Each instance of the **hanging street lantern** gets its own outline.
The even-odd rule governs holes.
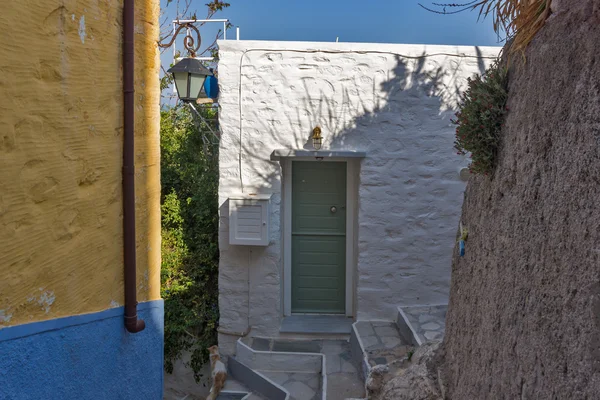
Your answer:
[[[322,143],[321,128],[318,126],[313,129],[312,142],[313,140],[313,146],[316,150],[320,150],[322,146]]]
[[[206,93],[202,93],[207,77],[213,76],[213,73],[208,69],[198,60],[194,58],[185,58],[166,71],[171,74],[175,83],[178,96],[183,102],[195,102],[198,98],[207,97]]]
[[[196,52],[200,49],[201,39],[199,29],[189,22],[183,23],[178,23],[178,27],[173,34],[169,43],[158,43],[159,47],[164,48],[170,47],[175,41],[179,33],[185,29],[187,33],[183,40],[184,47],[189,52],[189,57],[184,58],[168,70],[167,72],[171,74],[176,87],[177,93],[181,101],[188,103],[196,102],[200,98],[205,98],[210,97],[215,99],[218,94],[218,86],[212,70],[207,69],[200,60],[196,58]],[[196,39],[191,35],[196,34]],[[208,81],[206,77],[211,77]]]

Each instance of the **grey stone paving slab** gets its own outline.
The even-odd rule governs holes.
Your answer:
[[[253,347],[270,348],[274,351],[299,352],[316,352],[325,354],[326,360],[328,387],[328,400],[343,400],[354,397],[359,398],[364,397],[364,385],[361,370],[353,358],[350,343],[343,340],[318,340],[312,341],[268,340],[263,339],[257,342],[251,342]],[[321,374],[305,373],[288,373],[281,371],[257,371],[290,392],[291,400],[321,400]]]
[[[276,371],[258,371],[289,391],[292,399],[301,400],[316,400],[320,397],[321,379],[321,375],[318,373],[288,373]]]
[[[245,397],[249,393],[223,393],[223,392],[218,395],[217,400],[240,400]]]
[[[295,373],[291,375],[290,375],[289,379],[291,380],[304,382],[308,382],[317,378],[317,384],[318,386],[319,378],[318,380],[319,374],[315,373]]]
[[[290,380],[291,379],[291,375],[290,373],[275,371],[259,371],[266,376],[274,382],[280,385]]]
[[[347,361],[352,360],[352,353],[350,345],[348,342],[345,342],[342,348],[343,348],[343,351],[339,354],[342,360],[346,360]]]
[[[317,391],[306,384],[302,382],[296,381],[291,381],[284,384],[284,388],[290,392],[290,396],[294,399],[299,400],[312,400],[317,398]]]
[[[327,400],[343,400],[354,397],[359,398],[364,397],[364,384],[362,378],[362,372],[353,357],[350,343],[347,341],[323,341],[323,348],[326,352],[327,378]]]
[[[438,324],[433,322],[429,322],[420,326],[424,330],[437,330],[441,328],[442,327]]]
[[[362,325],[360,331],[374,334],[364,337],[360,337],[362,343],[367,357],[367,362],[368,366],[362,368],[361,373],[365,373],[370,368],[376,365],[390,365],[395,362],[405,359],[407,353],[412,348],[401,335],[395,322],[375,321],[362,321],[356,325],[356,331],[359,332],[358,325]],[[367,328],[370,324],[371,329]]]
[[[445,321],[447,310],[447,305],[439,305],[437,306],[413,307],[403,307],[402,310],[406,316],[407,322],[416,334],[421,343],[423,343],[434,340],[442,340],[445,332]]]
[[[387,358],[383,357],[373,357],[372,360],[373,361],[375,365],[384,365],[388,363],[388,362]]]
[[[341,371],[341,357],[337,354],[329,354],[331,355],[326,355],[326,373],[328,374],[337,373]]]
[[[360,321],[356,326],[358,334],[362,337],[372,336],[376,335],[371,324],[365,321]]]
[[[344,361],[342,362],[341,371],[344,373],[351,373],[358,374],[358,370],[353,361]]]
[[[390,326],[376,327],[374,329],[377,335],[377,336],[381,337],[388,336],[397,336],[398,334],[397,328],[396,327],[394,323],[394,326]]]
[[[319,333],[342,334],[349,334],[351,331],[353,320],[345,316],[313,315],[292,315],[284,318],[281,324],[280,332],[285,333]]]
[[[238,381],[242,383],[254,393],[259,393],[265,397],[274,400],[285,400],[287,394],[280,388],[275,386],[263,377],[263,375],[251,369],[238,361],[232,357],[228,357],[228,369],[231,376]]]
[[[272,350],[280,352],[292,352],[315,353],[320,353],[322,345],[320,341],[274,341]]]
[[[321,388],[321,375],[319,374],[315,374],[313,375],[308,377],[308,379],[305,378],[305,383],[317,391],[320,392]]]
[[[440,332],[426,331],[425,330],[424,336],[426,340],[430,341],[437,340],[442,338],[442,334]]]
[[[266,400],[263,397],[255,393],[251,393],[247,400]]]
[[[225,382],[225,386],[224,386],[223,390],[227,391],[238,392],[250,392],[250,390],[245,386],[231,377],[228,377]]]
[[[369,349],[380,343],[377,337],[378,336],[369,336],[365,337],[361,337],[361,339],[362,343],[365,348],[365,349]]]
[[[374,327],[389,327],[391,323],[388,321],[365,321]]]
[[[269,351],[270,349],[270,339],[258,338],[253,338],[252,341],[251,347],[256,350],[259,351]]]
[[[402,344],[402,342],[401,338],[396,336],[397,337],[382,337],[381,339],[386,349],[387,348],[393,348],[401,344]]]
[[[349,344],[347,342],[341,341],[324,341],[321,348],[321,352],[324,354],[341,354],[349,348]]]
[[[433,317],[435,316],[428,314],[420,314],[418,317],[418,322],[421,323],[425,323],[430,321],[435,318]]]
[[[327,400],[344,400],[348,398],[365,398],[364,384],[362,380],[357,374],[351,373],[339,373],[337,374],[328,375]]]

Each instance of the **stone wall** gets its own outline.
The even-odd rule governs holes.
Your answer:
[[[123,278],[122,193],[123,94],[122,89],[122,1],[72,0],[24,0],[2,2],[0,14],[0,242],[4,245],[0,254],[0,327],[104,310],[124,304]],[[135,28],[135,108],[138,299],[142,301],[160,299],[160,222],[159,85],[158,78],[159,60],[157,48],[159,0],[136,1]]]
[[[454,257],[451,294],[446,327],[446,380],[450,399],[590,399],[599,397],[600,391],[600,65],[598,57],[600,38],[600,3],[596,0],[564,0],[552,5],[555,12],[527,49],[525,63],[517,56],[510,72],[509,114],[504,128],[498,167],[493,179],[471,178],[466,191],[462,219],[469,232],[465,258]]]
[[[122,0],[23,0],[2,2],[0,8],[0,231],[0,399],[163,399],[163,304],[160,298],[160,245],[159,54],[157,50],[159,0],[135,0],[135,126],[137,277],[138,314],[145,322],[145,329],[135,335],[126,331],[124,325],[122,182],[123,130],[122,41]]]
[[[234,333],[244,332],[251,325],[253,335],[277,336],[283,311],[282,290],[281,171],[279,163],[270,161],[271,151],[282,148],[310,148],[309,137],[313,127],[320,124],[324,137],[323,148],[366,151],[367,155],[360,165],[358,197],[355,315],[359,319],[394,319],[397,305],[435,304],[445,303],[448,297],[451,255],[465,185],[458,177],[458,168],[467,163],[453,152],[454,129],[451,122],[458,95],[468,76],[481,71],[498,52],[498,48],[366,44],[221,41],[219,70],[221,131],[219,204],[220,208],[220,329],[230,333],[220,335],[220,344],[226,353],[233,350]],[[244,192],[272,193],[271,244],[267,247],[230,246],[228,240],[228,196]]]

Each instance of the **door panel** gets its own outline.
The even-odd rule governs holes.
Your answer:
[[[346,216],[346,162],[303,162],[297,161],[292,164],[292,313],[345,313],[345,278]]]

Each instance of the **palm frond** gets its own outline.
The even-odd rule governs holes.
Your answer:
[[[503,30],[508,39],[513,39],[509,53],[519,52],[523,53],[528,45],[545,23],[550,14],[550,6],[551,0],[477,0],[461,4],[451,3],[444,4],[442,3],[431,3],[437,7],[441,7],[442,11],[432,9],[419,4],[422,7],[429,11],[441,14],[453,14],[469,10],[478,10],[478,18],[486,18],[491,16],[493,20],[493,27],[499,38]],[[452,11],[447,11],[448,7]]]

